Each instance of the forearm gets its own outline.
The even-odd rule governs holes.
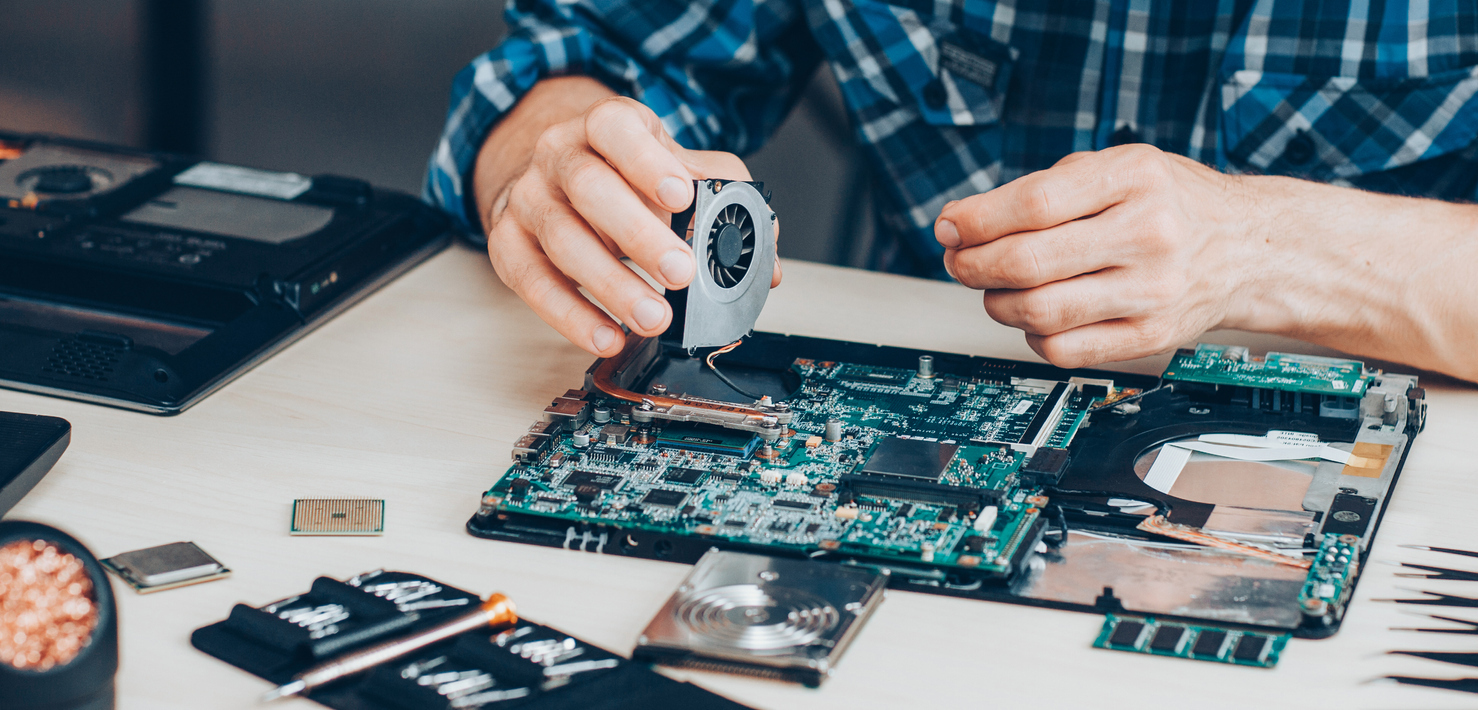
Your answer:
[[[472,189],[483,230],[487,230],[499,198],[506,188],[527,169],[539,137],[549,127],[581,115],[593,104],[617,94],[601,82],[587,76],[564,76],[545,79],[537,83],[489,133],[480,150],[474,168]]]
[[[1236,294],[1223,326],[1286,335],[1363,356],[1401,362],[1478,382],[1478,206],[1386,195],[1280,177],[1241,177],[1250,212],[1258,215],[1247,234],[1244,287]]]

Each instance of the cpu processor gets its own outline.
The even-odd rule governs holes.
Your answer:
[[[299,499],[294,501],[290,534],[308,536],[371,536],[382,535],[384,531],[384,499]]]
[[[124,553],[100,561],[101,564],[141,594],[211,581],[229,576],[232,572],[192,542],[178,542]]]

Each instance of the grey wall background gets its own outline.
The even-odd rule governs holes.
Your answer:
[[[210,0],[208,6],[207,153],[213,159],[272,169],[353,175],[381,185],[418,193],[426,162],[440,131],[452,75],[473,57],[495,45],[505,33],[498,0]],[[54,133],[132,145],[143,142],[139,4],[128,0],[47,0],[37,3],[8,2],[0,29],[0,128]],[[769,145],[748,160],[755,177],[766,182],[782,222],[781,256],[833,263],[861,265],[871,234],[859,156],[850,141],[840,97],[828,70],[820,70],[806,97]]]

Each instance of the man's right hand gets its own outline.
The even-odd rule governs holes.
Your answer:
[[[499,277],[543,319],[573,343],[599,356],[614,356],[624,345],[624,335],[614,320],[579,293],[579,285],[634,333],[648,337],[662,333],[672,320],[671,308],[662,296],[620,260],[627,257],[665,288],[685,288],[694,276],[693,249],[670,228],[670,214],[687,209],[694,198],[693,180],[707,178],[751,180],[743,161],[730,153],[687,150],[674,142],[650,108],[631,99],[615,96],[605,86],[583,76],[543,80],[509,113],[483,144],[474,173],[479,214],[489,235],[489,256]],[[772,285],[779,285],[778,263]]]

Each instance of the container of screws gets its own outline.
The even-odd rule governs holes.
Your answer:
[[[118,667],[117,625],[115,604],[109,582],[96,558],[79,541],[49,526],[24,521],[0,521],[0,705],[9,710],[101,710],[114,708],[114,676]]]

